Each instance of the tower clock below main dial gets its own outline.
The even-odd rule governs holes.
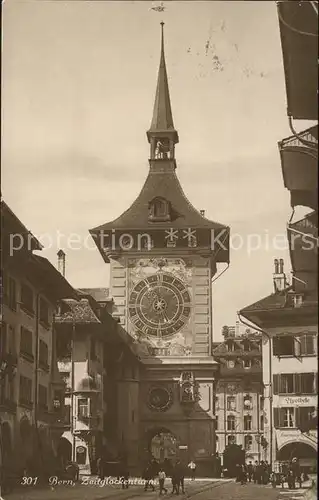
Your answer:
[[[129,317],[135,328],[146,335],[161,337],[169,336],[176,333],[188,322],[191,311],[191,301],[189,293],[184,283],[172,274],[162,272],[143,279],[136,284],[130,294],[129,301]]]

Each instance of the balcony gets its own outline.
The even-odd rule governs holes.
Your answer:
[[[5,412],[16,414],[17,403],[14,401],[10,399],[5,397],[1,397],[0,402],[0,413]]]

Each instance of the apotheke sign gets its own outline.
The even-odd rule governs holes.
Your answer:
[[[288,396],[286,397],[279,397],[279,406],[290,407],[301,407],[316,406],[317,404],[317,398],[314,396]]]

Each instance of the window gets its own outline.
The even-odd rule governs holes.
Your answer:
[[[274,424],[275,428],[286,428],[295,427],[295,408],[291,407],[286,407],[288,408],[274,408]]]
[[[50,325],[49,324],[49,308],[48,304],[46,300],[42,298],[40,298],[40,321],[46,326]]]
[[[234,435],[229,435],[227,439],[228,445],[236,444],[236,436]]]
[[[301,394],[312,394],[316,392],[315,389],[315,382],[316,374],[314,373],[302,373],[304,374],[300,374],[301,384]]]
[[[235,429],[235,416],[233,415],[228,415],[227,418],[227,430],[230,431],[234,431]]]
[[[215,409],[216,411],[220,409],[219,404],[219,399],[216,395],[215,398]]]
[[[260,430],[263,431],[264,431],[264,417],[262,414],[260,417]]]
[[[48,360],[48,347],[46,343],[42,340],[40,338],[39,345],[39,365],[42,369],[47,370],[49,369]]]
[[[244,418],[244,430],[252,430],[252,417],[249,415],[245,415]]]
[[[39,401],[39,407],[43,410],[47,410],[48,407],[47,402],[48,397],[47,388],[44,386],[40,384],[39,385],[39,391],[38,395]]]
[[[283,427],[295,427],[295,409],[293,408],[282,408],[281,410],[283,414]]]
[[[295,374],[282,374],[280,378],[280,392],[284,394],[290,394],[295,392],[294,375]]]
[[[317,427],[316,408],[314,407],[299,407],[297,410],[296,420],[297,420],[296,424],[299,426],[303,433],[313,429],[314,431]]]
[[[149,216],[150,220],[157,221],[166,221],[170,220],[170,210],[169,202],[165,199],[160,197],[153,199],[149,206]]]
[[[315,394],[317,390],[317,375],[314,373],[296,373],[292,374],[278,374],[274,375],[273,380],[273,390],[274,394]]]
[[[299,336],[300,346],[300,354],[303,355],[311,355],[315,354],[315,337],[312,335],[304,335],[300,337]]]
[[[33,353],[33,332],[29,330],[22,326],[21,325],[20,344],[20,354],[32,361],[33,361],[34,358]]]
[[[79,419],[84,418],[88,418],[89,416],[89,402],[88,398],[81,398],[79,399],[78,400],[78,417]]]
[[[243,365],[245,369],[247,369],[251,368],[252,365],[251,360],[247,359],[246,358],[243,362]]]
[[[21,308],[32,314],[34,314],[34,298],[32,289],[27,285],[23,284],[21,288]]]
[[[244,408],[245,410],[249,410],[252,409],[252,398],[249,394],[245,394],[247,395],[244,395]]]
[[[252,448],[253,443],[253,439],[251,435],[245,435],[244,440],[244,447],[246,451],[250,451]]]
[[[12,310],[16,310],[16,306],[17,302],[16,299],[16,283],[14,279],[10,277],[9,276],[7,284],[8,288],[8,305]]]
[[[247,340],[243,341],[243,345],[242,343],[244,351],[251,351],[252,349],[251,343]]]
[[[215,430],[218,430],[218,416],[215,416]]]
[[[231,352],[235,351],[235,346],[233,342],[232,341],[228,341],[226,345],[228,353],[229,352]]]
[[[236,409],[236,401],[234,396],[227,396],[227,410],[230,411],[235,411]]]
[[[301,344],[301,339],[297,337],[286,335],[282,336],[274,337],[273,342],[273,352],[274,356],[300,356],[302,347]]]
[[[21,375],[20,378],[20,402],[21,404],[32,405],[32,380],[28,378]]]
[[[260,396],[260,411],[263,411],[264,409],[264,397],[262,396]]]

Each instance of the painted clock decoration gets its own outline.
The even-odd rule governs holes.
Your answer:
[[[152,411],[167,411],[171,406],[173,402],[173,394],[172,390],[160,386],[152,387],[149,392],[148,399],[148,405]]]
[[[191,299],[186,285],[178,278],[174,275],[164,272],[159,272],[140,280],[135,286],[130,293],[129,302],[129,317],[135,328],[135,329],[148,336],[155,336],[161,338],[173,335],[182,329],[184,325],[188,322],[191,312]]]

